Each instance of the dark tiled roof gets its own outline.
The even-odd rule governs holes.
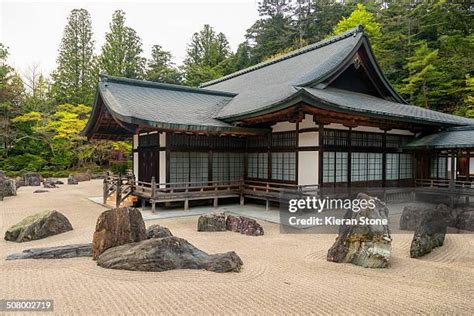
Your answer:
[[[332,88],[321,89],[313,88],[302,88],[303,90],[324,103],[328,103],[341,110],[348,110],[358,112],[365,114],[377,115],[399,119],[405,121],[415,121],[457,125],[474,125],[474,120],[466,118],[439,112],[416,106],[398,103],[368,95],[349,91]]]
[[[223,92],[208,91],[201,89],[167,84],[155,83],[137,80],[104,76],[103,80],[99,84],[99,91],[105,103],[114,114],[118,115],[125,121],[128,119],[152,123],[160,122],[160,124],[196,126],[232,127],[232,125],[212,118],[226,104],[231,100],[233,95]]]
[[[206,89],[211,89],[239,94],[221,110],[216,117],[223,119],[239,115],[256,112],[292,96],[296,91],[293,87],[307,84],[323,77],[333,71],[355,50],[363,35],[360,28],[355,28],[350,31],[290,53],[275,60],[265,62],[238,72],[201,85]]]
[[[417,122],[435,125],[473,125],[472,120],[367,95],[328,87],[324,89],[314,88],[318,83],[322,82],[335,73],[352,58],[354,53],[363,45],[371,52],[361,27],[357,27],[342,34],[292,52],[274,60],[268,61],[207,83],[201,88],[197,88],[104,76],[99,84],[99,92],[105,104],[113,115],[124,122],[142,125],[148,125],[156,128],[228,131],[240,129],[227,122],[238,120],[242,117],[257,115],[295,104],[305,98],[309,99],[314,106],[331,106],[334,111],[349,111],[369,115],[378,115],[408,122]],[[405,102],[389,87],[393,99]],[[389,86],[382,74],[378,74],[388,87]]]
[[[409,149],[440,149],[463,148],[474,148],[474,126],[467,126],[463,127],[451,128],[445,131],[440,132],[417,139],[405,145],[404,148]]]

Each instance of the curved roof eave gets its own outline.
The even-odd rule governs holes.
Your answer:
[[[467,124],[457,123],[441,122],[437,120],[423,119],[415,118],[410,116],[393,114],[382,112],[351,108],[346,106],[332,103],[323,99],[318,98],[311,94],[310,92],[306,91],[304,87],[299,87],[301,88],[289,97],[279,102],[273,103],[258,111],[233,117],[231,121],[243,120],[241,119],[255,117],[267,114],[288,108],[295,105],[300,102],[305,102],[305,104],[318,108],[332,111],[347,114],[352,114],[356,113],[375,118],[379,118],[392,120],[407,123],[414,123],[439,126],[440,124],[446,126],[461,126]]]
[[[138,118],[131,116],[126,116],[113,110],[107,99],[103,94],[101,89],[99,87],[98,94],[102,100],[104,105],[114,119],[128,124],[132,124],[140,126],[150,126],[148,127],[164,130],[174,130],[212,132],[218,133],[221,132],[248,134],[260,134],[267,133],[268,129],[261,129],[241,127],[229,126],[196,125],[173,123],[151,121]],[[93,112],[101,113],[98,109],[101,106],[94,106]],[[93,120],[89,120],[86,129],[89,124]],[[93,129],[89,132],[92,133]],[[96,99],[96,105],[98,99]]]
[[[339,65],[335,67],[330,71],[315,78],[307,82],[299,84],[299,86],[304,87],[313,86],[323,82],[329,79],[335,75],[349,63],[351,62],[357,52],[363,45],[366,50],[368,57],[381,81],[386,89],[387,89],[395,100],[400,103],[407,104],[407,103],[401,96],[393,87],[383,73],[375,57],[370,45],[369,40],[366,35],[362,33],[361,37],[350,53],[343,60]]]

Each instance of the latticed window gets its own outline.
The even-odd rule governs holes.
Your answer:
[[[244,174],[244,155],[241,153],[234,153],[214,152],[212,157],[213,173],[213,181],[234,181],[238,180],[242,178]]]
[[[354,132],[353,132],[351,134],[351,146],[356,147],[374,147],[381,148],[383,144],[383,134],[377,133]]]
[[[151,146],[158,146],[159,144],[159,135],[158,133],[154,133],[152,134],[139,136],[139,145],[140,147]]]
[[[400,169],[399,160],[400,155],[397,153],[387,153],[386,156],[386,180],[398,180],[399,178],[399,173]]]
[[[431,178],[435,178],[446,179],[447,177],[447,157],[442,156],[438,156],[436,157],[432,157],[430,161],[430,176]]]
[[[265,151],[265,153],[249,153],[248,156],[248,166],[247,175],[249,178],[262,179],[267,179],[268,177],[268,155]]]
[[[260,135],[258,136],[252,136],[247,138],[247,144],[248,148],[267,148],[269,144],[269,139],[267,135]]]
[[[169,169],[170,173],[170,183],[185,182],[189,181],[189,152],[171,152],[169,161],[170,163]]]
[[[272,163],[272,179],[276,180],[291,181],[296,181],[296,152],[274,152],[271,157]]]
[[[208,152],[190,152],[190,182],[199,184],[203,184],[207,182],[209,173],[208,172]]]
[[[348,131],[340,130],[331,130],[325,129],[323,135],[323,145],[340,146],[348,146]]]
[[[387,134],[386,137],[386,147],[389,148],[399,148],[405,144],[409,142],[413,139],[413,136],[403,135],[393,135]]]
[[[368,172],[367,179],[370,181],[378,180],[382,180],[382,177],[383,157],[382,153],[368,153],[367,156],[367,174]]]
[[[183,182],[192,182],[197,184],[197,185],[206,183],[208,180],[208,152],[170,152],[170,164],[169,168],[170,172],[170,183]]]
[[[367,153],[363,153],[355,152],[351,155],[351,182],[366,181],[367,179]]]
[[[323,152],[323,183],[347,182],[348,152]]]
[[[413,177],[413,162],[412,155],[408,154],[400,154],[400,179],[412,179]]]
[[[288,131],[290,132],[286,132],[276,133],[272,134],[272,147],[296,147],[297,143],[297,135],[296,131]]]

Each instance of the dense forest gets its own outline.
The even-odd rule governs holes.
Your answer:
[[[312,0],[267,0],[258,4],[259,19],[246,31],[245,41],[233,52],[224,34],[207,25],[193,35],[188,44],[183,64],[178,67],[172,61],[172,55],[158,43],[151,48],[151,56],[144,56],[142,40],[135,30],[127,25],[126,13],[120,10],[114,11],[103,47],[99,49],[95,46],[90,13],[84,9],[72,10],[67,20],[58,52],[56,69],[50,74],[39,73],[37,66],[31,66],[21,72],[8,65],[8,48],[0,42],[0,169],[12,174],[28,171],[39,171],[47,175],[61,176],[71,169],[99,169],[107,166],[117,157],[130,154],[130,144],[123,142],[89,141],[79,136],[87,121],[95,95],[95,88],[101,73],[117,76],[197,86],[201,83],[278,56],[361,24],[368,34],[378,60],[389,80],[410,104],[474,118],[474,46],[473,23],[474,5],[468,0],[372,0],[368,1]]]

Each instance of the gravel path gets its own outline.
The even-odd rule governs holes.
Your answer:
[[[74,227],[73,231],[42,240],[19,244],[0,240],[0,299],[54,299],[55,313],[64,315],[101,313],[109,315],[122,314],[282,314],[327,314],[411,314],[415,313],[472,315],[474,302],[474,235],[448,235],[444,246],[421,259],[409,259],[410,235],[393,234],[393,260],[390,268],[381,270],[366,269],[348,264],[329,263],[325,259],[327,250],[334,240],[335,235],[282,235],[277,225],[263,222],[265,237],[250,237],[231,232],[213,233],[196,233],[196,217],[147,221],[147,225],[158,223],[171,229],[174,235],[185,238],[197,247],[211,253],[235,250],[242,258],[244,267],[241,273],[220,274],[204,271],[180,270],[157,273],[109,270],[101,268],[88,258],[5,261],[5,255],[28,248],[90,242],[97,217],[105,208],[88,200],[87,197],[100,195],[102,186],[100,179],[74,186],[64,185],[47,193],[32,194],[36,188],[28,187],[20,188],[17,197],[6,198],[0,205],[1,235],[10,226],[26,216],[42,210],[53,209],[60,211],[68,217]]]

